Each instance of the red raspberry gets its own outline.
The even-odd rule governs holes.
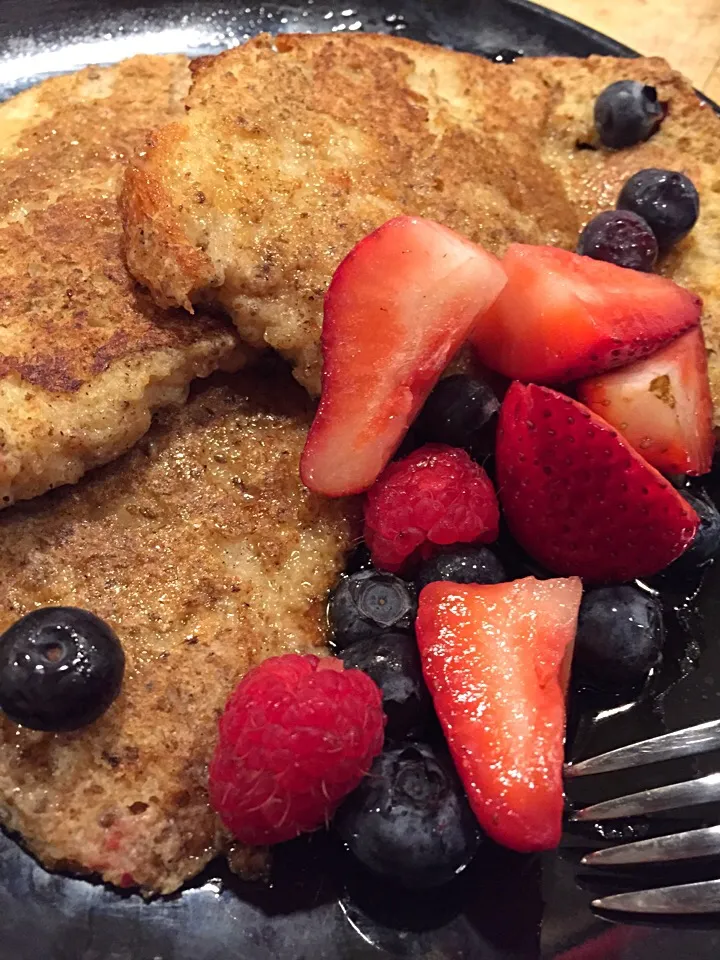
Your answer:
[[[331,657],[321,658],[311,655],[290,654],[267,659],[248,673],[231,694],[219,723],[219,739],[209,768],[209,794],[212,805],[227,828],[239,841],[253,845],[275,844],[325,825],[342,799],[357,786],[382,748],[385,722],[380,691],[370,677],[356,669],[345,670],[341,661]]]
[[[498,538],[499,510],[494,488],[486,473],[464,450],[440,444],[427,444],[403,459],[389,465],[368,492],[365,505],[365,539],[376,567],[392,572],[400,571],[414,555],[428,557],[434,553],[432,546],[459,543],[490,542]]]

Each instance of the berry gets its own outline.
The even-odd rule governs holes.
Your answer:
[[[434,547],[458,543],[489,542],[498,537],[499,511],[494,489],[485,471],[461,449],[428,444],[402,460],[391,464],[367,494],[365,509],[365,538],[377,567],[395,572],[400,570],[417,557],[432,555]]]
[[[582,588],[579,578],[539,581],[529,578],[507,584],[485,585],[429,584],[421,594],[416,629],[424,672],[436,710],[473,809],[483,829],[499,843],[522,852],[550,849],[559,843],[563,808],[562,766],[565,731],[565,692]]]
[[[476,321],[471,338],[481,363],[510,378],[539,383],[562,383],[600,373],[649,355],[687,329],[699,324],[701,299],[665,278],[628,269],[556,248],[512,244],[501,261],[509,279],[507,285],[490,309]]]
[[[451,763],[429,746],[421,743],[408,743],[382,753],[375,761],[369,774],[355,792],[340,808],[335,823],[338,832],[354,856],[368,869],[381,876],[411,888],[423,888],[439,886],[449,881],[471,861],[479,845],[481,834]]]
[[[665,574],[685,577],[698,571],[720,553],[720,513],[714,503],[704,494],[695,494],[685,490],[679,492],[699,517],[700,522],[696,535],[684,553],[666,569]]]
[[[368,674],[382,692],[383,708],[387,718],[386,736],[395,740],[420,735],[431,714],[431,702],[424,680],[417,646],[414,636],[406,633],[386,633],[381,636],[359,641],[342,650],[342,659],[346,668],[357,668]]]
[[[456,374],[441,380],[430,395],[416,422],[418,430],[426,442],[442,443],[463,448],[473,448],[490,424],[494,426],[500,404],[493,390],[483,381],[464,374]]]
[[[695,535],[699,518],[668,481],[649,465],[612,427],[578,402],[543,386],[512,384],[502,404],[498,433],[497,458],[498,487],[509,530],[524,549],[546,568],[560,575],[577,575],[596,582],[621,582],[657,573],[680,555]]]
[[[429,220],[404,216],[390,220],[359,243],[337,268],[325,298],[322,337],[323,366],[321,399],[301,460],[301,477],[310,490],[330,496],[358,493],[370,487],[391,458],[445,367],[464,341],[476,316],[490,305],[505,284],[505,274],[496,258],[451,230]]]
[[[380,691],[369,677],[357,670],[345,671],[339,659],[290,654],[268,659],[249,671],[230,696],[219,722],[219,737],[209,769],[209,794],[211,803],[227,828],[238,841],[254,846],[283,842],[326,824],[341,800],[357,786],[382,748],[384,720]]]
[[[578,684],[606,692],[631,693],[641,689],[653,667],[657,664],[661,655],[664,637],[662,607],[655,598],[631,585],[595,588],[586,592],[581,603],[573,664],[574,678]]]
[[[421,565],[416,578],[418,593],[429,583],[437,581],[449,581],[462,584],[472,583],[483,584],[499,583],[507,580],[505,569],[496,556],[487,548],[478,549],[466,547],[437,555]]]
[[[713,415],[707,356],[702,330],[699,326],[684,334],[653,355],[627,367],[583,381],[577,387],[578,398],[597,414],[617,429],[642,457],[662,473],[700,475],[710,471],[715,442],[712,423]]]
[[[617,204],[617,208],[634,212],[644,219],[654,232],[661,250],[666,250],[683,238],[695,226],[699,213],[699,195],[692,181],[683,173],[653,168],[640,171],[628,179],[622,189]]]
[[[331,596],[328,611],[333,634],[333,646],[340,650],[349,644],[372,637],[389,630],[399,631],[412,629],[417,608],[416,594],[412,586],[394,575],[373,570],[364,570],[341,579]]]
[[[620,80],[611,84],[603,90],[596,100],[594,110],[594,117],[596,129],[603,145],[617,149],[631,146],[648,139],[655,133],[663,121],[666,111],[664,107],[658,100],[656,88],[633,80]]]
[[[45,607],[25,615],[0,636],[0,707],[13,721],[32,729],[57,732],[74,730],[88,725],[99,718],[115,700],[121,688],[125,663],[124,653],[117,636],[105,622],[88,611],[69,607]]]
[[[578,244],[577,253],[597,260],[609,262],[618,266],[645,272],[651,272],[658,257],[658,245],[654,233],[642,217],[629,211],[606,211],[597,215],[590,220],[581,233]]]

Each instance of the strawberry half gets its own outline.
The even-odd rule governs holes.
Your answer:
[[[620,267],[556,248],[516,244],[509,246],[502,263],[509,279],[504,291],[475,325],[471,338],[481,362],[512,379],[545,383],[561,383],[618,367],[648,355],[700,321],[701,299],[665,278]]]
[[[506,519],[513,536],[531,556],[556,574],[580,576],[596,582],[621,582],[657,573],[679,556],[694,537],[699,521],[695,512],[666,479],[633,450],[617,431],[580,403],[550,389],[516,382],[511,386],[501,406],[496,453],[497,486]]]
[[[578,396],[587,406],[621,432],[627,441],[650,463],[664,473],[704,474],[710,470],[714,448],[714,437],[712,427],[712,402],[709,385],[707,356],[702,330],[698,326],[648,358],[622,369],[582,381],[577,388]]]
[[[332,497],[367,490],[387,464],[446,365],[464,341],[475,317],[489,306],[505,284],[505,273],[495,257],[452,231],[432,221],[406,216],[391,220],[360,242],[338,267],[326,295],[322,336],[323,368],[321,400],[301,460],[301,479],[312,490]]]
[[[552,849],[560,840],[563,805],[562,765],[565,730],[565,691],[583,586],[578,578],[541,580],[528,578],[514,582],[491,585],[460,585],[444,582],[431,583],[421,591],[416,629],[425,678],[471,805],[482,827],[497,842],[520,852]]]

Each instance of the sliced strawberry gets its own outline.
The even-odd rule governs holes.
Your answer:
[[[611,426],[576,401],[545,387],[513,383],[501,406],[496,454],[498,489],[504,513],[513,536],[529,554],[554,573],[576,575],[598,582],[624,581],[657,573],[680,555],[693,538],[699,523],[696,513],[663,476],[647,463]]]
[[[398,217],[379,228],[358,244],[338,267],[326,295],[322,339],[324,361],[321,399],[301,461],[301,479],[311,490],[330,496],[358,493],[368,488],[389,461],[444,368],[466,338],[473,319],[490,305],[505,284],[505,274],[496,258],[454,232],[432,221],[411,217]]]
[[[583,381],[577,387],[578,397],[592,410],[621,432],[627,441],[653,466],[665,473],[705,474],[710,470],[714,447],[712,423],[712,402],[708,377],[708,363],[702,330],[698,325],[650,357],[624,368]]]
[[[540,580],[529,578],[514,582],[487,586],[433,582],[421,591],[416,628],[425,677],[471,805],[483,829],[497,842],[521,852],[551,849],[559,843],[563,805],[562,765],[565,728],[565,683],[575,635],[582,588],[579,578]]]
[[[700,321],[701,299],[665,278],[620,267],[556,248],[514,244],[509,247],[502,262],[509,281],[493,305],[477,322],[471,338],[481,361],[491,368],[513,379],[545,383],[565,382],[618,367],[648,355]]]

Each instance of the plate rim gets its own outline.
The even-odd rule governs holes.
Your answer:
[[[506,6],[515,8],[540,19],[554,21],[557,25],[583,35],[588,41],[599,44],[612,46],[617,50],[616,54],[604,53],[595,55],[602,56],[610,56],[614,55],[624,58],[637,58],[643,56],[640,52],[607,34],[585,24],[581,21],[551,9],[532,0],[501,0]]]
[[[504,5],[520,10],[539,19],[554,21],[557,25],[582,35],[590,42],[614,47],[617,52],[613,54],[607,53],[593,55],[600,56],[616,56],[620,58],[631,59],[654,56],[664,60],[672,66],[667,58],[659,54],[644,54],[603,32],[587,25],[580,21],[530,0],[500,0]],[[694,91],[700,100],[720,115],[720,105],[710,98],[697,87],[693,87]]]

